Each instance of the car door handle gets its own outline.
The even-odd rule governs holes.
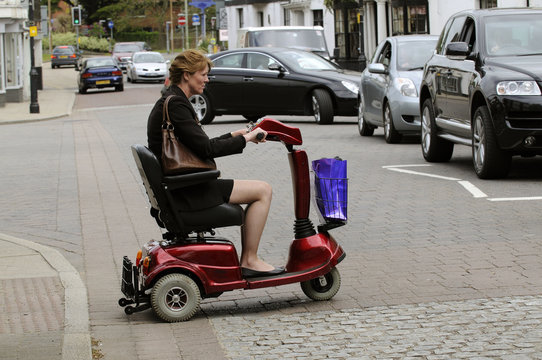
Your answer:
[[[213,75],[212,76],[208,76],[209,81],[210,80],[213,80],[217,77]]]
[[[254,78],[252,77],[245,77],[244,76],[243,81],[247,82],[250,81],[254,81]]]

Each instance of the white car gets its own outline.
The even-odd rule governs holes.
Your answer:
[[[164,82],[168,73],[169,59],[167,62],[159,52],[144,51],[142,52],[135,52],[132,57],[128,62],[126,71],[127,75],[127,81],[134,83],[138,81],[145,82],[149,81],[154,82]]]

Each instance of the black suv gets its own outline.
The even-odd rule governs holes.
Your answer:
[[[511,164],[511,157],[515,155],[530,156],[542,154],[542,98],[541,94],[542,78],[542,10],[524,9],[496,9],[463,11],[452,16],[444,27],[434,53],[425,66],[420,95],[420,105],[422,118],[421,141],[423,156],[428,162],[442,162],[450,160],[455,143],[472,146],[474,170],[479,178],[486,179],[507,177]]]

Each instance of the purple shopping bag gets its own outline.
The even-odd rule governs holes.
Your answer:
[[[324,158],[312,161],[312,167],[315,177],[314,185],[316,202],[318,209],[325,220],[330,221],[336,220],[347,221],[347,161],[336,157],[334,158]]]

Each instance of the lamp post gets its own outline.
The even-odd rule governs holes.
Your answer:
[[[38,100],[38,91],[37,93],[38,85],[38,80],[39,75],[37,69],[35,68],[34,49],[34,34],[30,34],[30,61],[31,59],[30,68],[31,66],[30,75],[30,91],[31,89],[30,113],[38,113],[40,112]],[[34,25],[34,7],[33,0],[29,0],[29,10],[28,17],[33,27]]]

